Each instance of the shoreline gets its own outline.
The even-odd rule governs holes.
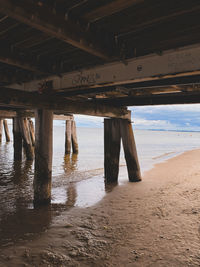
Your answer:
[[[2,249],[0,253],[0,266],[90,266],[172,266],[200,266],[200,230],[199,226],[200,212],[199,204],[200,198],[200,149],[195,149],[154,165],[153,169],[144,172],[142,183],[125,183],[116,187],[99,202],[94,206],[87,208],[74,208],[63,213],[55,219],[48,230],[32,240],[22,241]]]

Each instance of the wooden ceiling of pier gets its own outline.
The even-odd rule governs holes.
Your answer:
[[[170,0],[166,1],[154,0],[103,0],[97,1],[89,0],[0,0],[0,87],[15,83],[20,83],[48,77],[55,74],[59,76],[65,73],[115,61],[123,61],[153,53],[160,53],[165,50],[177,48],[182,46],[200,43],[200,4],[199,0]],[[134,90],[118,86],[118,87],[101,88],[91,91],[90,89],[81,92],[77,89],[65,96],[70,100],[78,100],[82,101],[90,99],[107,103],[107,97],[109,104],[119,105],[120,99],[139,95],[141,91]],[[188,86],[179,86],[175,88],[173,83],[161,88],[155,87],[147,92],[143,89],[143,95],[159,93],[188,92]]]

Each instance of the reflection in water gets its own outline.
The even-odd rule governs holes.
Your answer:
[[[58,138],[59,134],[58,132],[54,142],[54,159],[52,185],[52,204],[46,207],[36,208],[33,207],[33,185],[34,169],[33,162],[24,160],[13,162],[13,146],[12,142],[6,144],[4,143],[0,144],[0,195],[1,199],[0,204],[0,246],[4,246],[10,243],[31,238],[43,232],[50,227],[55,217],[60,215],[64,211],[68,210],[75,206],[86,207],[96,204],[105,194],[102,163],[101,160],[103,156],[101,153],[98,159],[96,150],[101,149],[101,143],[98,148],[93,144],[89,144],[85,148],[85,141],[89,135],[84,136],[84,142],[80,142],[83,146],[78,155],[74,154],[65,156],[62,163],[63,152],[64,148],[62,139]],[[91,148],[96,148],[92,153]],[[88,140],[91,142],[90,137]]]
[[[68,154],[64,156],[64,160],[63,167],[65,174],[70,174],[74,171],[77,170],[78,154],[74,154],[70,155]]]

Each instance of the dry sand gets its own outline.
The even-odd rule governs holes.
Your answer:
[[[3,248],[0,253],[0,266],[8,266],[12,267],[19,266],[88,266],[173,266],[200,266],[200,153],[200,149],[188,152],[157,165],[145,174],[141,183],[128,183],[122,186],[117,186],[99,203],[95,206],[84,209],[75,208],[59,216],[50,229],[35,239]]]

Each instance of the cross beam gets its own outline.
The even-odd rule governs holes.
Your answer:
[[[62,17],[58,15],[53,13],[53,10],[51,10],[46,7],[37,5],[34,1],[29,0],[25,1],[5,0],[0,0],[0,13],[2,13],[17,20],[43,32],[51,36],[61,40],[76,47],[102,59],[108,61],[110,58],[107,51],[101,48],[97,43],[93,41],[89,33],[85,31],[79,26],[69,20],[66,20]]]
[[[139,106],[154,105],[158,105],[179,104],[199,104],[200,102],[200,92],[198,91],[196,92],[190,92],[182,93],[184,92],[178,93],[170,93],[160,94],[144,95],[129,97],[124,97],[109,99],[102,99],[96,100],[93,102],[101,104],[114,105],[119,107],[126,106]]]
[[[144,0],[115,0],[110,3],[106,3],[106,4],[95,9],[85,14],[85,15],[82,17],[88,21],[93,22],[103,18],[114,14],[130,7],[137,4],[144,2]]]
[[[62,113],[79,114],[104,117],[123,118],[130,119],[130,112],[125,108],[119,108],[117,107],[92,103],[89,101],[82,102],[74,101],[67,101],[61,97],[58,97],[54,95],[48,94],[41,94],[16,90],[12,89],[4,88],[0,88],[0,104],[4,106],[11,107],[20,107],[26,109],[34,109],[39,108],[48,109],[56,111],[61,111]]]
[[[70,92],[70,91],[78,89],[77,94],[80,93],[80,90],[85,90],[91,88],[95,89],[100,88],[121,85],[130,85],[129,88],[134,87],[134,83],[149,81],[159,81],[170,78],[176,78],[196,75],[200,75],[200,45],[195,45],[173,50],[166,51],[161,54],[153,54],[143,57],[128,59],[125,64],[121,62],[116,62],[98,66],[91,69],[87,69],[63,74],[62,77],[51,76],[46,80],[52,81],[52,86],[54,90]],[[30,91],[38,90],[38,84],[43,82],[41,80],[25,83],[22,85],[12,85],[13,88]],[[89,93],[92,93],[91,89]]]

